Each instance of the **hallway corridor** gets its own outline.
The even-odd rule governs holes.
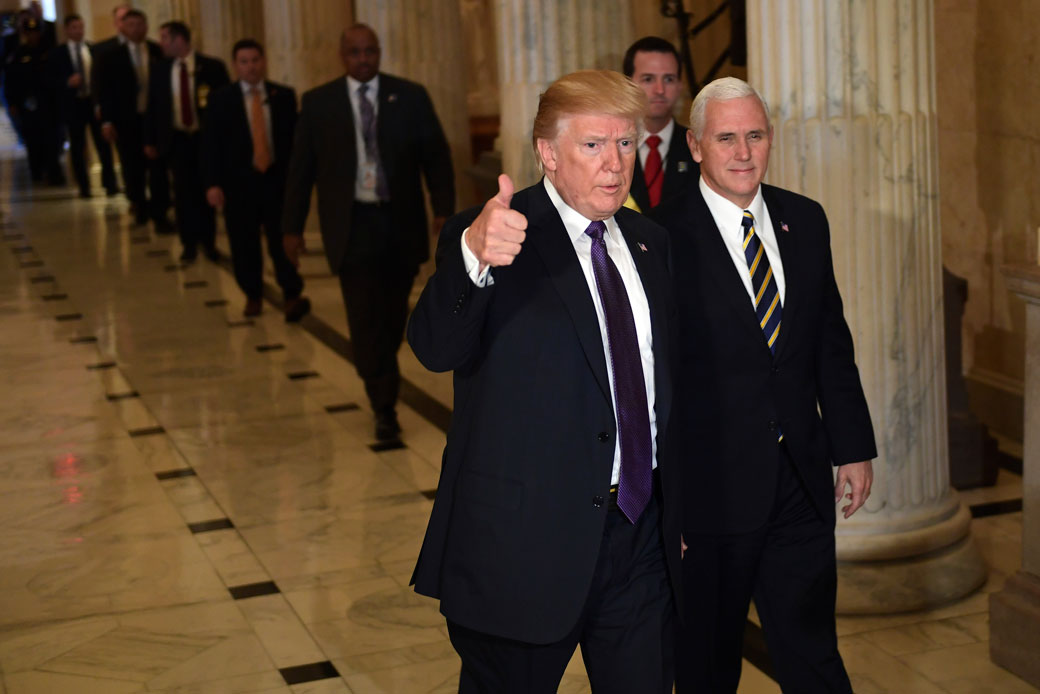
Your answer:
[[[80,200],[64,189],[35,194],[24,189],[24,164],[9,147],[0,162],[2,233],[0,272],[0,694],[287,694],[447,693],[457,690],[458,664],[436,604],[407,588],[437,485],[451,377],[425,373],[404,347],[401,364],[408,382],[400,410],[404,447],[376,446],[364,391],[349,362],[345,322],[336,280],[327,277],[323,258],[311,251],[303,269],[316,311],[300,325],[288,325],[270,302],[256,320],[241,319],[243,300],[226,264],[177,265],[177,241],[131,225],[123,198]],[[858,692],[1012,694],[1036,691],[988,661],[987,597],[1020,564],[1021,480],[1004,471],[997,487],[964,495],[978,512],[973,531],[992,570],[985,588],[962,601],[925,614],[838,619],[842,651]],[[740,692],[750,694],[780,691],[766,673],[770,664],[752,637]],[[575,656],[560,692],[576,694],[589,691],[579,656]]]

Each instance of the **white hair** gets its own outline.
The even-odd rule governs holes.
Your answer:
[[[767,123],[770,123],[770,110],[765,100],[757,90],[745,81],[735,77],[724,77],[714,80],[701,89],[695,98],[691,106],[689,120],[689,126],[696,139],[700,139],[704,129],[707,104],[712,101],[724,101],[751,96],[755,96],[761,104],[765,112]]]

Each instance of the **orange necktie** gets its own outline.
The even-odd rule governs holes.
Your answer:
[[[272,161],[269,146],[262,101],[259,89],[255,87],[252,90],[250,117],[252,127],[253,163],[254,167],[263,174],[270,166]]]

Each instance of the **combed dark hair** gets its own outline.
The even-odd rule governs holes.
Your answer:
[[[82,21],[82,17],[78,14],[74,13],[69,13],[71,14],[66,15],[64,19],[64,26],[67,27],[74,21]]]
[[[187,24],[181,21],[174,20],[163,23],[160,27],[160,29],[164,29],[174,37],[181,37],[186,43],[191,43],[191,31]]]
[[[135,17],[147,21],[147,16],[144,12],[136,8],[132,8],[127,10],[123,17],[124,19],[129,18]]]
[[[671,42],[658,36],[647,36],[638,40],[629,47],[624,55],[622,73],[630,79],[634,73],[634,62],[637,52],[651,52],[671,54],[675,57],[678,68],[677,76],[682,76],[682,61],[679,53]]]
[[[264,49],[261,43],[254,39],[250,38],[245,38],[237,41],[232,48],[232,61],[237,57],[237,53],[241,50],[252,49],[258,51],[262,57],[264,54]]]

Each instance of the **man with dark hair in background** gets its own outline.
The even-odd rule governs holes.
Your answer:
[[[281,230],[285,185],[297,115],[295,91],[290,87],[265,80],[266,66],[263,45],[252,39],[241,39],[232,49],[232,63],[238,81],[215,92],[211,97],[203,133],[202,164],[207,200],[212,207],[223,209],[236,281],[246,296],[245,317],[257,316],[262,311],[263,285],[263,259],[260,234],[262,226],[277,281],[283,292],[286,322],[296,322],[310,311],[310,300],[302,296],[303,282],[297,270],[285,255]]]
[[[169,180],[165,161],[160,158],[147,160],[144,153],[144,128],[149,96],[149,82],[162,68],[163,58],[158,44],[146,39],[148,27],[147,18],[143,12],[132,8],[126,10],[119,21],[120,33],[115,42],[95,54],[95,83],[102,133],[106,140],[115,143],[120,159],[125,193],[131,203],[136,223],[141,226],[152,220],[158,233],[172,233],[172,228],[167,217],[169,202]]]
[[[396,411],[400,374],[397,360],[408,312],[408,300],[419,265],[429,258],[429,234],[421,181],[425,179],[434,214],[434,230],[439,230],[445,218],[453,212],[455,199],[454,176],[448,144],[427,93],[421,85],[379,71],[380,45],[375,32],[361,23],[344,30],[339,50],[348,74],[304,93],[289,170],[283,226],[286,253],[297,264],[313,187],[317,188],[319,217],[325,253],[332,272],[339,276],[358,373],[362,378],[376,418],[376,439],[395,440],[400,432]]]
[[[102,136],[100,125],[95,118],[92,94],[94,86],[91,77],[94,54],[94,47],[84,40],[84,21],[78,14],[68,14],[64,21],[66,42],[58,46],[52,51],[50,61],[58,96],[57,101],[59,115],[68,135],[70,166],[80,191],[80,196],[86,198],[91,196],[91,186],[87,163],[87,130],[89,129],[102,169],[102,183],[109,197],[118,193],[111,146]]]
[[[144,139],[145,154],[150,160],[168,160],[173,175],[175,219],[182,246],[181,262],[195,261],[199,246],[211,261],[220,257],[215,247],[215,213],[206,200],[205,189],[200,179],[201,131],[207,112],[211,93],[229,84],[230,80],[223,61],[197,52],[193,49],[190,28],[181,21],[169,21],[160,26],[160,45],[166,59],[151,78]]]
[[[636,165],[631,188],[631,196],[638,205],[638,210],[647,213],[663,201],[669,199],[685,189],[688,182],[697,180],[699,168],[692,158],[686,143],[686,129],[675,121],[673,113],[682,91],[680,55],[668,40],[654,36],[647,36],[633,43],[626,52],[623,61],[623,73],[634,81],[647,95],[649,106],[645,118],[645,130],[640,140]]]

